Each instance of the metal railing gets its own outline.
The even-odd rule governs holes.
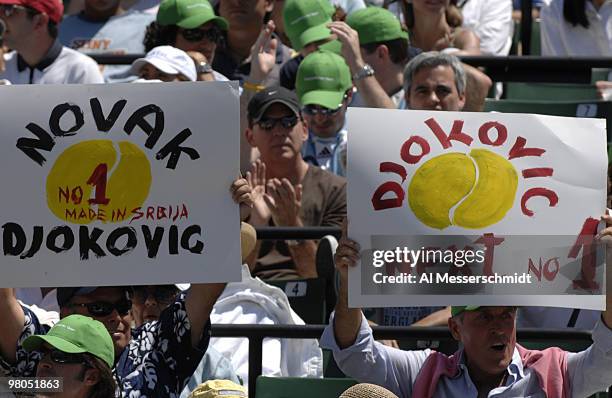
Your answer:
[[[256,382],[257,377],[262,374],[262,361],[263,357],[262,346],[264,338],[308,338],[319,339],[326,325],[243,325],[213,324],[211,333],[212,337],[241,337],[249,339],[249,398],[255,398]],[[389,339],[404,340],[408,339],[419,340],[453,340],[448,328],[440,327],[427,328],[423,327],[398,327],[378,326],[372,328],[375,339]],[[591,340],[591,333],[585,331],[546,329],[519,329],[517,333],[517,341],[543,342],[555,344],[555,341],[572,341],[590,344]]]
[[[462,61],[473,66],[484,67],[488,76],[494,81],[505,82],[538,82],[591,83],[591,68],[612,68],[612,57],[568,57],[514,56],[499,57],[495,56],[462,56]],[[136,59],[144,56],[144,54],[106,55],[102,54],[87,54],[100,64],[107,65],[115,65],[130,64]]]

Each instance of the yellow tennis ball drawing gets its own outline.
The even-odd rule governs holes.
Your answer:
[[[457,153],[450,153],[437,156],[427,161],[417,169],[408,187],[409,206],[416,217],[426,225],[438,229],[444,229],[452,225],[472,229],[480,229],[501,221],[513,206],[518,184],[518,175],[512,164],[503,157],[485,149],[473,149],[469,154]]]
[[[48,207],[55,216],[62,220],[77,224],[88,224],[95,220],[114,222],[121,222],[123,218],[114,219],[111,215],[113,211],[128,212],[137,207],[141,206],[148,197],[152,179],[149,160],[139,147],[127,141],[123,141],[115,144],[110,140],[90,140],[77,143],[67,148],[59,155],[49,173],[46,182],[46,193]]]

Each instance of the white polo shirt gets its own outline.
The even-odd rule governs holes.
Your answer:
[[[56,40],[43,59],[34,67],[30,68],[16,51],[4,55],[5,63],[5,72],[0,73],[0,79],[6,79],[12,84],[84,84],[105,83],[97,63],[93,59],[76,51],[63,46]]]

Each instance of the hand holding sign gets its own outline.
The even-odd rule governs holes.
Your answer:
[[[299,218],[299,212],[301,207],[302,189],[302,185],[299,184],[294,187],[288,179],[284,178],[282,180],[276,179],[270,179],[266,185],[267,193],[263,198],[270,209],[274,223],[279,226],[300,226],[301,222]]]

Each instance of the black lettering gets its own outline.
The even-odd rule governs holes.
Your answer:
[[[41,166],[46,160],[38,150],[43,150],[49,152],[52,150],[55,144],[53,137],[41,127],[34,123],[30,123],[25,127],[38,138],[37,139],[21,137],[17,141],[16,147]]]
[[[97,258],[102,257],[106,255],[100,246],[98,245],[97,240],[103,232],[103,230],[94,227],[90,236],[89,232],[88,227],[82,225],[79,229],[79,244],[80,260],[89,260],[89,251],[92,251]]]
[[[174,255],[178,254],[178,227],[174,225],[173,224],[170,228],[169,233],[169,253],[170,255]]]
[[[90,98],[90,105],[92,110],[92,114],[98,130],[101,131],[108,132],[114,125],[121,113],[127,103],[127,100],[120,100],[114,104],[112,109],[107,117],[104,116],[102,108],[100,102],[97,98]]]
[[[84,118],[83,113],[77,105],[66,103],[55,106],[50,116],[49,122],[49,126],[52,133],[56,136],[70,136],[75,135],[77,130],[81,128],[84,124]],[[70,111],[74,115],[75,121],[74,125],[68,130],[63,130],[60,125],[60,121],[63,116]]]
[[[131,227],[121,227],[112,231],[107,239],[106,246],[109,252],[115,256],[120,256],[125,254],[133,250],[136,246],[137,242],[137,238],[135,229]],[[124,247],[120,249],[116,247],[117,240],[124,235],[128,236]]]
[[[193,133],[188,129],[184,129],[163,147],[159,151],[156,155],[156,159],[160,160],[166,158],[169,154],[170,157],[167,163],[166,167],[170,169],[175,169],[182,152],[185,152],[190,158],[192,160],[198,159],[200,156],[196,150],[190,147],[181,147],[180,145]]]
[[[46,243],[46,247],[53,252],[58,253],[69,250],[73,247],[75,239],[74,234],[72,230],[69,226],[60,226],[52,229],[49,233],[47,237]],[[59,246],[57,244],[57,238],[63,235],[63,245]]]
[[[124,130],[129,136],[137,125],[148,137],[145,143],[145,147],[149,149],[153,148],[159,139],[164,129],[164,115],[162,110],[158,106],[151,104],[139,108],[127,121],[124,127]],[[155,114],[155,124],[153,126],[144,118],[151,114]]]
[[[5,223],[2,228],[3,228],[3,245],[4,255],[8,255],[17,256],[21,254],[25,248],[27,240],[25,233],[22,227],[15,223]]]
[[[42,244],[43,240],[43,226],[33,226],[33,238],[31,246],[29,250],[25,253],[20,256],[21,259],[25,259],[31,257],[38,252]]]
[[[195,244],[192,246],[189,245],[189,241],[192,235],[196,235],[201,236],[201,227],[198,225],[191,225],[184,230],[181,239],[181,247],[186,250],[190,251],[192,253],[201,254],[203,250],[204,245],[202,241],[196,240]]]
[[[145,245],[147,249],[147,254],[148,258],[155,258],[158,252],[163,236],[164,231],[163,227],[156,227],[152,237],[151,232],[148,225],[143,225],[141,228],[144,235]]]

